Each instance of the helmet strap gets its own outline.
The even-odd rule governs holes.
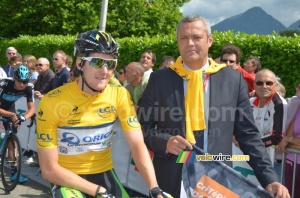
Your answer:
[[[103,90],[98,90],[94,89],[90,86],[89,86],[84,77],[84,74],[81,70],[82,84],[82,91],[84,87],[84,84],[91,90],[94,92],[100,92]]]

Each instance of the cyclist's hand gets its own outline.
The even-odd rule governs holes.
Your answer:
[[[169,194],[167,193],[162,191],[159,187],[155,187],[151,189],[149,193],[149,197],[152,198],[174,198]]]
[[[15,122],[15,124],[20,124],[21,122],[25,122],[26,120],[26,119],[23,115],[19,114],[16,115],[17,119]]]
[[[99,190],[95,197],[98,198],[115,198],[115,196],[112,196],[114,195],[108,193],[106,189],[99,185],[97,190]]]
[[[104,193],[99,194],[98,193],[97,198],[114,198],[116,197],[112,195],[107,193],[108,192],[104,192]]]

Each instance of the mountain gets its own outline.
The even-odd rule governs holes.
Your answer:
[[[289,26],[288,29],[292,30],[296,30],[300,31],[300,20],[297,21]]]
[[[272,34],[274,30],[275,31],[277,32],[288,29],[284,26],[284,25],[270,15],[265,12],[264,10],[259,7],[254,7],[250,9],[241,14],[234,16],[224,20],[213,26],[212,25],[212,30],[223,31],[233,30],[234,32],[241,31],[239,32],[244,32],[248,34]]]

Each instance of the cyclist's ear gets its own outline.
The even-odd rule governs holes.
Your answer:
[[[78,58],[76,61],[76,66],[79,71],[82,71],[82,67],[83,67],[85,61],[82,60]]]

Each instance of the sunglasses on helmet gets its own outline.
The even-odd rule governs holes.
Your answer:
[[[94,68],[98,69],[101,68],[106,65],[107,67],[107,69],[111,70],[115,69],[115,68],[117,64],[117,59],[105,59],[97,57],[79,57],[83,60],[89,61],[89,65],[93,67]]]

